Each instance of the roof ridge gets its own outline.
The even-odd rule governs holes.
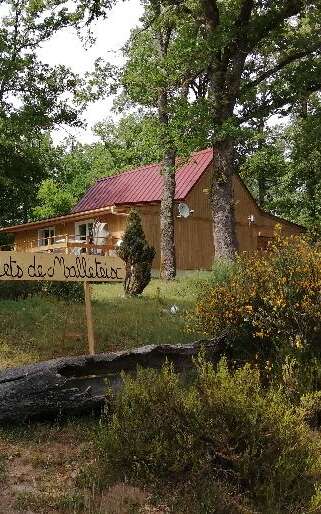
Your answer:
[[[112,175],[102,177],[96,180],[96,183],[104,181],[109,179],[113,179],[118,176],[121,175],[127,174],[139,171],[142,168],[153,167],[162,165],[161,164],[161,162],[153,162],[155,163],[143,164],[135,168],[132,168],[128,170],[124,171],[119,171],[119,173]],[[208,147],[208,148],[200,150],[195,151],[190,153],[188,160],[193,156],[199,154],[211,151],[213,147]],[[185,164],[187,164],[187,160]],[[179,169],[182,167],[181,165]]]
[[[112,179],[120,175],[129,174],[137,171],[143,168],[158,166],[161,164],[155,162],[155,163],[145,164],[143,164],[135,168],[132,168],[128,170],[124,171],[119,171],[119,173],[113,175],[102,177],[96,180],[96,183],[102,181],[109,180],[107,179]]]

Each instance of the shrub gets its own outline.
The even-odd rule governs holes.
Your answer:
[[[150,281],[151,277],[152,262],[155,256],[155,248],[148,246],[142,226],[140,217],[137,211],[131,210],[129,214],[125,233],[121,244],[117,251],[118,256],[126,263],[126,275],[124,283],[125,293],[133,296],[141,294]]]
[[[26,298],[30,296],[38,295],[42,295],[50,297],[55,297],[69,301],[76,302],[81,302],[84,298],[84,293],[83,284],[78,282],[48,282],[26,281],[21,282],[17,281],[0,281],[0,300],[17,300]]]
[[[63,299],[70,302],[76,303],[84,301],[84,287],[82,282],[56,282],[42,282],[41,290],[41,294],[43,294],[50,297],[51,296]]]
[[[216,367],[200,359],[196,367],[196,376],[193,382],[184,385],[168,364],[159,372],[152,370],[139,370],[136,378],[124,377],[124,386],[115,401],[113,418],[102,427],[99,441],[105,472],[114,474],[115,478],[128,478],[153,484],[156,490],[168,491],[167,499],[177,500],[183,512],[200,513],[214,512],[219,513],[247,512],[256,511],[272,514],[302,512],[313,496],[314,488],[313,470],[317,463],[317,452],[302,418],[280,393],[272,390],[263,392],[258,371],[248,365],[232,373],[224,360]]]
[[[0,281],[0,300],[14,300],[23,299],[28,297],[39,293],[41,289],[41,282],[31,282],[33,281],[28,282],[10,281]]]
[[[307,239],[301,236],[294,236],[286,239],[281,237],[280,229],[276,231],[274,242],[270,244],[269,251],[262,255],[257,253],[240,255],[235,264],[237,272],[230,275],[225,282],[205,290],[197,305],[191,321],[193,327],[213,337],[226,333],[235,341],[249,341],[252,354],[261,351],[267,355],[286,346],[286,354],[290,348],[295,351],[319,347],[321,336],[321,312],[320,308],[321,286],[321,244],[312,245]]]
[[[321,391],[314,391],[316,392],[311,392],[302,396],[300,405],[302,412],[304,418],[311,428],[321,428]]]

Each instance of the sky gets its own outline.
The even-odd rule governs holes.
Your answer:
[[[138,23],[143,10],[139,0],[128,0],[124,2],[118,2],[110,12],[106,20],[100,20],[93,25],[92,30],[96,40],[92,47],[85,47],[75,31],[69,28],[61,31],[48,41],[43,44],[38,53],[41,60],[45,63],[52,65],[62,64],[70,67],[75,73],[82,74],[93,69],[95,60],[100,57],[110,61],[115,64],[120,64],[122,60],[121,48],[127,40],[130,34],[130,30]],[[95,136],[90,129],[94,124],[112,115],[111,110],[113,99],[108,99],[90,104],[84,113],[83,117],[87,123],[87,129],[65,127],[54,131],[53,136],[54,142],[58,143],[69,135],[73,135],[79,142],[95,142]]]

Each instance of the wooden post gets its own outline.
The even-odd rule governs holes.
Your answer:
[[[90,355],[94,355],[95,353],[94,328],[93,330],[93,326],[92,308],[91,299],[91,283],[90,283],[86,281],[84,282],[85,302],[85,306],[87,326],[89,353]]]

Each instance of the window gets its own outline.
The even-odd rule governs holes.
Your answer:
[[[75,239],[78,240],[83,241],[87,241],[87,238],[92,238],[93,236],[93,220],[83,222],[75,223]]]
[[[41,246],[47,246],[55,243],[55,228],[53,227],[47,227],[49,228],[40,229],[38,232],[38,245]]]

